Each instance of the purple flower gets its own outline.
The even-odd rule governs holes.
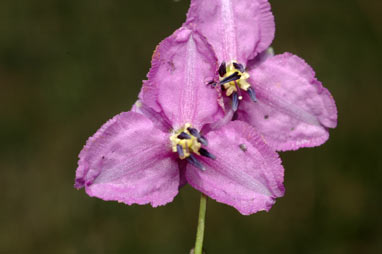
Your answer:
[[[270,146],[277,150],[293,150],[303,147],[311,147],[321,145],[329,138],[328,128],[336,128],[337,120],[337,109],[333,98],[328,90],[315,78],[315,74],[311,67],[300,58],[289,53],[274,56],[269,47],[274,37],[275,28],[274,19],[270,9],[270,4],[265,0],[211,0],[207,1],[199,0],[191,0],[191,5],[185,26],[191,27],[204,35],[212,46],[217,56],[220,67],[218,68],[219,80],[215,82],[221,86],[226,96],[232,97],[231,101],[224,100],[233,110],[237,111],[237,118],[247,122],[255,128]]]
[[[262,210],[269,210],[277,198],[284,194],[283,179],[283,168],[276,152],[269,148],[251,126],[241,121],[230,122],[219,129],[203,133],[201,131],[217,121],[224,121],[222,110],[218,102],[218,93],[204,82],[210,79],[217,67],[214,53],[204,38],[197,33],[182,27],[171,36],[160,43],[153,56],[152,67],[141,91],[140,98],[131,111],[117,115],[106,123],[90,138],[81,152],[76,177],[75,188],[84,187],[88,195],[107,200],[114,200],[128,204],[150,204],[155,207],[172,201],[181,185],[187,183],[217,201],[233,206],[243,214],[250,214]]]

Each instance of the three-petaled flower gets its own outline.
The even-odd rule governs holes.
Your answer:
[[[159,44],[153,56],[152,67],[140,93],[140,99],[129,112],[119,114],[105,124],[90,138],[80,154],[79,165],[76,174],[76,188],[85,187],[87,194],[106,200],[115,200],[128,204],[144,204],[151,203],[153,207],[170,203],[177,194],[180,187],[186,183],[217,201],[233,206],[243,214],[250,214],[262,210],[269,210],[277,198],[284,194],[283,179],[283,168],[276,152],[265,144],[253,127],[241,121],[234,121],[224,124],[218,124],[226,121],[217,92],[206,85],[206,81],[212,78],[217,68],[217,60],[211,47],[203,36],[196,31],[183,27]],[[219,126],[218,130],[212,126]]]
[[[337,111],[335,103],[329,91],[315,78],[315,74],[311,67],[300,58],[289,53],[274,56],[269,47],[274,37],[275,27],[274,20],[268,0],[191,0],[191,6],[187,15],[187,20],[184,25],[198,31],[205,36],[214,49],[220,66],[217,71],[218,77],[211,83],[220,85],[224,91],[225,97],[230,96],[232,101],[226,100],[226,108],[230,107],[237,112],[235,118],[247,122],[252,125],[272,148],[279,151],[294,150],[303,147],[311,147],[321,145],[329,138],[328,128],[334,128],[337,123]]]

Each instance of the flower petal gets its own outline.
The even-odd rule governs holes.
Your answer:
[[[247,60],[254,58],[256,54],[261,52],[268,48],[274,37],[275,28],[274,19],[270,9],[270,3],[266,0],[192,0],[190,9],[187,15],[186,25],[194,28],[205,36],[212,45],[218,57],[219,62],[235,60],[246,65]]]
[[[138,96],[141,102],[145,101],[144,102],[144,104],[150,108],[158,112],[161,112],[162,110],[160,106],[157,101],[158,94],[158,90],[154,84],[152,85],[147,81],[149,80],[144,80],[142,86],[141,90]],[[152,66],[150,71],[159,68],[156,66]],[[153,55],[153,60],[156,53],[157,47]]]
[[[106,200],[114,200],[125,203],[129,205],[134,203],[141,204],[151,203],[154,207],[171,202],[178,192],[179,180],[179,171],[177,163],[172,157],[172,153],[169,144],[168,135],[157,129],[151,121],[140,114],[133,112],[125,112],[114,117],[105,124],[88,140],[86,145],[80,153],[75,186],[77,188],[85,187],[89,196],[94,196]]]
[[[186,176],[188,183],[195,188],[212,198],[220,202],[233,206],[243,214],[248,215],[263,210],[269,210],[275,202],[275,198],[283,196],[284,192],[283,181],[283,177],[284,171],[277,153],[267,146],[256,133],[253,127],[241,121],[233,121],[216,131],[212,131],[207,134],[207,138],[209,141],[208,151],[212,154],[216,156],[216,160],[200,157],[198,158],[207,169],[202,171],[189,164],[187,167]]]
[[[132,107],[131,111],[134,112],[141,114],[150,119],[155,126],[157,128],[166,133],[169,133],[172,129],[172,125],[171,127],[170,122],[167,118],[163,113],[164,112],[158,112],[144,104],[139,100],[137,100]]]
[[[249,71],[251,77],[249,81],[252,85],[258,99],[258,103],[254,103],[247,99],[243,100],[239,108],[238,119],[246,121],[255,127],[258,132],[263,136],[267,144],[277,150],[295,150],[302,147],[311,147],[320,145],[328,139],[328,128],[335,128],[337,121],[337,109],[333,98],[329,91],[315,78],[315,74],[311,67],[300,58],[289,53],[285,53],[270,58],[257,67]]]
[[[192,123],[194,127],[201,129],[203,124],[213,122],[217,120],[223,116],[223,112],[217,103],[218,95],[217,91],[206,84],[213,79],[217,66],[216,58],[211,47],[200,34],[184,27],[179,29],[172,35],[160,43],[153,56],[152,63],[152,67],[148,75],[148,82],[145,83],[140,96],[144,104],[149,105],[148,97],[153,101],[153,89],[157,97],[157,102],[168,118],[175,129],[187,123]],[[146,90],[151,95],[146,97]]]

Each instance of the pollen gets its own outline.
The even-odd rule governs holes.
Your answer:
[[[228,64],[222,63],[222,64],[219,69],[219,78],[220,84],[222,84],[226,91],[226,96],[230,96],[234,93],[238,93],[239,95],[238,99],[241,101],[242,97],[240,93],[240,89],[245,91],[249,91],[248,90],[251,86],[247,81],[247,80],[250,76],[245,70],[244,65],[240,64],[235,61],[232,61]]]
[[[203,138],[196,129],[192,128],[191,124],[187,123],[181,128],[173,132],[170,138],[172,149],[173,152],[177,152],[179,156],[180,159],[185,159],[191,156],[192,152],[198,155],[200,155],[199,151],[203,142]]]

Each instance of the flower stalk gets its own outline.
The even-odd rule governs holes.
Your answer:
[[[205,196],[202,192],[201,196],[200,201],[199,213],[197,230],[195,246],[194,250],[194,254],[202,254],[203,246],[204,233],[205,225],[206,206],[207,204],[207,196]]]

